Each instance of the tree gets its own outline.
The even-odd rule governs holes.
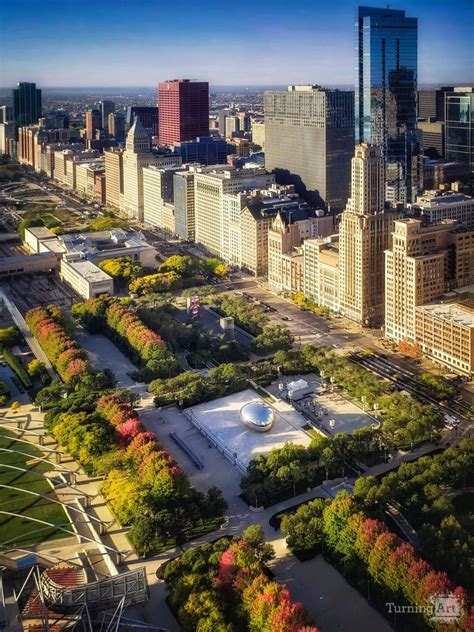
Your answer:
[[[281,350],[285,351],[291,349],[294,342],[294,338],[287,326],[278,324],[269,324],[264,326],[262,331],[256,338],[255,342],[257,351],[260,353],[265,354]]]
[[[154,542],[153,542],[156,536],[156,527],[154,521],[150,516],[140,515],[134,522],[128,534],[130,539],[135,547],[144,558],[153,550]]]
[[[327,503],[322,499],[316,499],[302,505],[293,513],[284,515],[281,524],[281,530],[286,539],[288,547],[297,554],[307,556],[311,556],[320,551],[324,540],[323,525],[323,511]]]
[[[159,267],[159,272],[174,272],[182,277],[190,277],[194,276],[200,272],[201,264],[199,260],[195,257],[187,255],[172,255],[165,260]]]
[[[130,257],[117,257],[119,258],[114,258],[102,260],[99,264],[99,267],[106,273],[113,278],[117,278],[127,280],[136,278],[140,276],[142,272],[142,268],[139,262],[135,261]]]
[[[258,560],[262,563],[266,563],[275,557],[275,552],[273,546],[265,541],[264,531],[262,526],[258,524],[253,524],[246,528],[243,533],[243,540],[249,544],[254,550]]]
[[[8,401],[10,397],[10,392],[6,385],[2,382],[0,380],[0,406],[4,406]]]
[[[228,271],[227,266],[218,259],[214,257],[210,257],[205,263],[205,267],[210,275],[213,275],[222,277],[227,275]]]
[[[39,360],[35,358],[28,364],[27,369],[28,373],[31,377],[40,376],[45,370],[45,365]]]
[[[21,338],[18,330],[16,326],[11,326],[6,328],[0,329],[0,348],[6,347],[10,347],[18,343]]]

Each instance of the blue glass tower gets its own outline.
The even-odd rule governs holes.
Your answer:
[[[360,6],[358,10],[356,25],[356,43],[355,129],[356,143],[365,142],[381,146],[387,164],[387,198],[394,202],[411,201],[418,187],[419,153],[416,125],[417,75],[417,18],[407,18],[404,11]]]

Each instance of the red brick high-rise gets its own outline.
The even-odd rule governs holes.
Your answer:
[[[209,87],[208,82],[195,82],[187,79],[166,81],[159,84],[159,140],[161,144],[170,145],[179,142],[193,140],[200,136],[209,136]]]

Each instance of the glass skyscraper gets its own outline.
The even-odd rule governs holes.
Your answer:
[[[394,202],[412,201],[418,187],[419,153],[416,125],[417,79],[417,18],[407,18],[404,11],[385,8],[359,7],[356,24],[356,43],[355,129],[356,143],[365,142],[381,146],[386,163],[387,197]]]
[[[13,113],[16,127],[34,124],[37,123],[42,114],[42,105],[41,90],[36,88],[36,83],[19,82],[17,88],[13,90]]]
[[[455,88],[453,93],[446,95],[445,131],[446,135],[446,158],[451,161],[468,163],[474,173],[474,88],[470,87],[468,88]]]

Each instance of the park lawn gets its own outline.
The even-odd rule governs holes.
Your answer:
[[[66,533],[58,529],[33,522],[26,516],[70,528],[70,524],[67,516],[61,505],[51,502],[47,499],[37,498],[30,494],[20,492],[0,486],[0,510],[23,514],[25,517],[16,517],[0,514],[0,545],[9,542],[8,546],[14,545],[24,547],[34,545],[49,540],[67,537]],[[51,494],[51,486],[41,474],[51,468],[45,463],[27,465],[29,457],[16,453],[0,452],[0,485],[8,485],[42,494]],[[42,456],[41,452],[32,444],[26,444],[15,441],[13,434],[2,428],[0,432],[0,448],[16,449],[33,456]],[[30,470],[25,473],[3,467],[1,465],[9,465]]]

